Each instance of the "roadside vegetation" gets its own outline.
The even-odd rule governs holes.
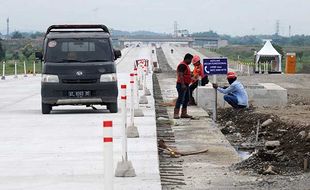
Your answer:
[[[3,67],[2,66],[5,61],[6,67],[5,74],[10,75],[14,74],[14,63],[17,62],[17,74],[24,74],[24,67],[23,62],[27,63],[26,64],[26,69],[27,73],[33,73],[33,64],[35,60],[36,62],[36,73],[41,72],[41,64],[37,61],[35,59],[35,51],[41,51],[43,33],[35,33],[27,34],[16,31],[12,33],[10,40],[0,40],[0,56],[1,66],[0,70],[2,76],[2,71]]]

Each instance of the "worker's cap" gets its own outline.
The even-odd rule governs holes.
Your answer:
[[[228,72],[227,75],[227,79],[233,79],[237,77],[237,74],[234,72]]]
[[[198,55],[194,55],[193,59],[192,60],[193,65],[194,64],[200,61],[200,57]]]

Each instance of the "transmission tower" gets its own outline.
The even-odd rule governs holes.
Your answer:
[[[278,37],[280,30],[280,22],[278,19],[276,22],[276,31],[275,35],[277,35]]]

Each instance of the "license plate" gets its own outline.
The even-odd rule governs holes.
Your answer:
[[[77,98],[86,97],[90,97],[91,95],[91,91],[68,91],[68,96],[71,97],[79,97]]]

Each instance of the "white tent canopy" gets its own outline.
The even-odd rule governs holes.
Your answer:
[[[278,58],[277,62],[277,66],[276,70],[279,72],[282,72],[281,61],[281,55],[272,45],[270,40],[266,40],[266,42],[262,49],[256,54],[256,62],[255,64],[257,69],[258,67],[259,61],[261,57],[276,57]]]

